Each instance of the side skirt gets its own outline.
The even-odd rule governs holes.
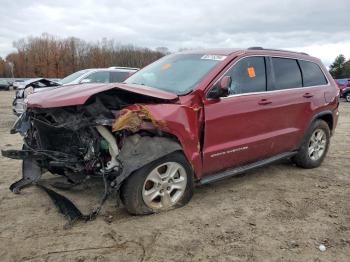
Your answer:
[[[272,163],[280,160],[294,156],[298,152],[286,152],[288,153],[283,153],[272,157],[249,164],[232,169],[211,175],[209,175],[201,179],[198,183],[200,185],[208,184],[211,183],[222,180],[226,178],[230,177],[249,171]]]

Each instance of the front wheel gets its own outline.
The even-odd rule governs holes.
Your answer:
[[[311,126],[311,127],[306,135],[297,155],[292,160],[299,166],[305,168],[314,168],[320,166],[328,150],[330,139],[330,130],[328,125],[325,121],[321,120],[316,120]]]
[[[193,179],[193,170],[183,154],[179,152],[175,152],[149,164],[133,173],[125,182],[121,189],[121,197],[128,212],[135,215],[142,215],[160,212],[166,210],[182,206],[188,203],[192,197],[194,184]]]

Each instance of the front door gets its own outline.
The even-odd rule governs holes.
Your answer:
[[[244,164],[256,161],[270,156],[270,150],[275,129],[274,116],[276,113],[266,91],[267,87],[266,67],[265,58],[260,56],[255,57],[247,57],[240,60],[225,74],[231,76],[232,82],[229,91],[229,96],[221,98],[220,100],[208,100],[205,104],[205,126],[203,156],[203,165],[204,175],[210,174]]]

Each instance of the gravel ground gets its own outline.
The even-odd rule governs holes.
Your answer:
[[[20,177],[20,162],[0,157],[0,253],[1,261],[328,261],[350,261],[350,103],[342,102],[340,108],[341,114],[336,132],[331,142],[331,148],[322,166],[312,170],[303,170],[286,161],[266,167],[217,183],[196,188],[192,201],[185,207],[160,214],[138,217],[128,215],[123,207],[117,207],[113,199],[108,200],[97,220],[87,223],[80,222],[68,229],[63,229],[66,221],[42,190],[34,186],[24,189],[18,196],[7,190],[11,183]],[[12,92],[0,92],[0,145],[2,149],[21,147],[21,138],[17,135],[10,135],[9,130],[15,118],[11,111]],[[84,188],[63,192],[85,212],[94,207],[103,191],[102,185],[93,182]],[[324,244],[327,250],[322,252],[318,249],[320,244]],[[45,175],[46,182],[53,178],[49,175]]]

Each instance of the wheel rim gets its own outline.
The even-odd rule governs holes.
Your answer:
[[[174,162],[166,162],[168,163],[163,163],[152,170],[148,175],[145,180],[142,191],[142,196],[145,203],[148,207],[155,210],[160,209],[166,209],[176,204],[180,200],[184,193],[186,188],[187,182],[187,174],[183,166],[178,163]]]
[[[346,101],[350,102],[350,94],[347,94],[345,100],[346,98]]]
[[[323,155],[325,153],[326,147],[327,138],[325,133],[324,130],[320,129],[316,129],[313,133],[310,139],[309,143],[308,154],[310,158],[311,159],[315,161],[319,160]]]

